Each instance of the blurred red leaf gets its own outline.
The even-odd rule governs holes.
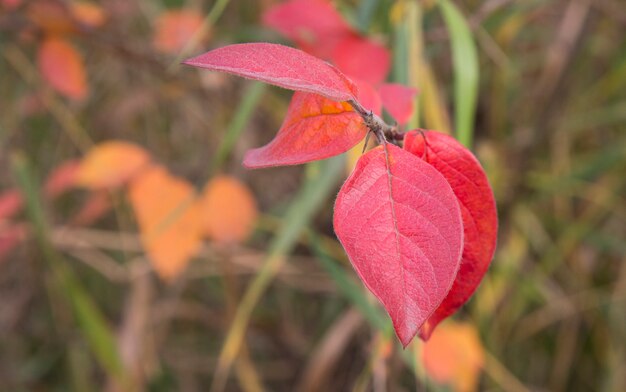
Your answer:
[[[17,8],[21,5],[22,1],[23,0],[2,0],[0,2],[4,8],[8,9],[9,10],[13,10]]]
[[[427,374],[438,383],[451,385],[456,392],[471,392],[476,390],[478,385],[478,378],[484,362],[484,350],[477,331],[471,324],[446,322],[434,333],[431,339],[422,345],[422,358]]]
[[[442,133],[431,131],[422,132],[412,131],[405,136],[404,148],[427,162],[445,177],[459,201],[462,214],[465,240],[460,268],[451,290],[439,307],[430,317],[420,330],[420,338],[427,339],[439,322],[457,311],[472,295],[480,283],[490,264],[496,247],[498,222],[496,206],[492,191],[487,178],[480,164],[473,154],[452,137]]]
[[[244,166],[251,168],[259,168],[282,165],[292,165],[327,158],[345,152],[355,145],[365,136],[367,129],[362,119],[353,109],[350,104],[343,102],[335,102],[315,94],[296,92],[293,96],[285,119],[276,137],[267,145],[247,152],[244,159]]]
[[[150,163],[150,157],[144,149],[131,143],[122,141],[107,141],[99,144],[93,147],[82,160],[76,176],[76,184],[91,189],[115,188],[125,184],[147,167]]]
[[[184,62],[186,64],[202,68],[226,72],[243,77],[262,81],[288,89],[318,94],[335,101],[345,101],[353,99],[357,94],[354,83],[333,66],[319,59],[297,49],[277,44],[261,43],[247,43],[227,46],[213,50]]]
[[[196,254],[201,244],[201,226],[199,205],[193,188],[188,182],[170,175],[163,167],[153,166],[132,181],[129,190],[129,199],[136,215],[140,230],[142,243],[155,270],[162,279],[170,281],[181,273],[189,262],[190,258]]]
[[[459,205],[445,178],[431,166],[413,155],[393,145],[387,144],[387,152],[381,145],[361,157],[354,171],[342,187],[335,202],[334,223],[335,231],[357,273],[368,288],[384,305],[392,320],[397,335],[404,346],[408,345],[418,330],[446,296],[454,280],[459,266],[463,241],[463,230]]]
[[[273,6],[263,14],[263,23],[279,32],[296,43],[302,49],[318,57],[328,59],[337,43],[346,36],[353,33],[352,28],[345,22],[343,18],[327,0],[292,0]]]
[[[92,224],[102,217],[110,210],[112,206],[109,194],[107,191],[95,191],[90,193],[86,200],[71,219],[70,224],[78,226],[87,226]]]
[[[69,189],[75,186],[77,176],[80,165],[80,161],[76,160],[68,160],[55,168],[48,176],[44,185],[44,192],[47,197],[51,198],[55,198],[57,197]]]
[[[417,94],[417,90],[413,88],[402,85],[402,84],[391,83],[389,84],[382,84],[379,88],[380,95],[385,108],[401,126],[409,122],[414,111],[414,99]]]
[[[10,189],[1,194],[0,195],[0,220],[6,220],[11,218],[18,213],[21,209],[23,205],[23,198],[19,190],[15,189]]]
[[[376,86],[385,80],[390,68],[390,55],[388,50],[383,46],[369,39],[355,35],[345,37],[334,49],[331,58],[332,62],[343,72],[350,77],[364,81]]]
[[[355,82],[358,88],[358,100],[361,104],[365,108],[370,110],[377,115],[380,116],[382,112],[382,102],[381,97],[379,93],[370,83],[355,79]]]
[[[78,100],[84,99],[88,92],[86,74],[82,57],[72,44],[66,40],[59,38],[47,38],[41,44],[38,51],[38,64],[40,72],[44,80],[60,93],[71,99]]]
[[[214,240],[221,243],[234,243],[244,241],[250,233],[258,215],[255,198],[246,185],[234,177],[224,176],[217,176],[206,185],[201,200],[203,225],[205,234]]]
[[[177,54],[185,47],[202,26],[205,18],[198,11],[190,9],[184,9],[182,10],[174,10],[166,11],[160,15],[156,22],[153,43],[155,48],[163,53],[172,54]]]

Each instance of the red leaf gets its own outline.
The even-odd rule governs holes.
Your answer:
[[[24,201],[20,191],[16,189],[10,189],[0,194],[0,220],[7,220],[11,218],[19,212],[22,208]]]
[[[213,50],[184,62],[186,64],[198,67],[221,71],[248,78],[258,80],[288,89],[302,91],[319,94],[335,101],[345,101],[353,99],[357,94],[354,83],[333,66],[317,58],[297,49],[277,44],[261,43],[248,43],[231,45]]]
[[[275,138],[268,144],[262,147],[248,151],[245,156],[243,165],[249,168],[259,168],[283,165],[293,165],[326,158],[343,153],[355,145],[365,136],[367,129],[362,119],[347,102],[335,102],[315,94],[296,92],[292,98],[286,118]]]
[[[452,314],[467,302],[478,286],[487,270],[494,254],[497,238],[497,212],[492,190],[480,164],[473,154],[452,137],[438,132],[430,131],[422,133],[413,130],[405,136],[404,148],[430,164],[446,178],[459,201],[463,220],[465,238],[461,264],[457,277],[450,291],[438,309],[420,329],[420,337],[426,340],[440,321]]]
[[[355,35],[351,35],[342,40],[334,49],[332,57],[333,63],[343,72],[350,77],[365,81],[375,86],[383,82],[386,78],[390,68],[390,55],[388,50],[383,46],[369,39]]]
[[[355,82],[358,87],[358,100],[361,105],[375,113],[376,115],[381,116],[382,112],[382,103],[380,94],[376,90],[370,83],[362,81],[355,79]]]
[[[42,76],[55,90],[71,99],[78,100],[84,99],[88,92],[88,88],[86,78],[86,74],[82,57],[70,42],[59,38],[48,38],[41,45],[38,52],[38,65]]]
[[[329,58],[336,44],[344,37],[353,33],[352,28],[345,22],[343,18],[327,0],[291,0],[274,6],[265,12],[263,16],[263,23],[279,32],[294,42],[305,51],[322,58]]]
[[[404,125],[409,122],[414,111],[414,99],[417,93],[416,89],[399,84],[391,83],[381,85],[379,91],[384,107],[400,125]]]
[[[387,152],[380,146],[362,156],[352,174],[340,190],[335,206],[334,221],[335,231],[360,278],[385,307],[391,318],[397,335],[405,348],[422,325],[439,305],[449,291],[458,269],[463,245],[463,231],[460,211],[457,200],[444,177],[432,167],[413,155],[393,145],[387,145]]]
[[[44,187],[44,192],[47,197],[54,198],[58,197],[66,191],[75,186],[76,178],[80,165],[80,161],[76,160],[68,160],[56,167],[47,177]]]

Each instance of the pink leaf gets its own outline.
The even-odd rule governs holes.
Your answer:
[[[248,78],[258,80],[288,89],[313,93],[321,95],[335,101],[346,101],[356,98],[357,92],[354,83],[333,66],[317,58],[297,49],[277,44],[263,43],[248,43],[231,45],[213,50],[184,62],[186,64],[198,67],[221,71]]]
[[[384,305],[392,320],[397,335],[405,348],[422,325],[439,305],[449,291],[458,269],[463,245],[463,231],[459,205],[449,185],[443,176],[432,167],[413,155],[393,145],[387,145],[387,152],[381,145],[362,156],[353,172],[341,189],[335,204],[334,227],[337,235],[361,279],[370,290]]]
[[[293,165],[326,158],[343,153],[355,145],[365,136],[367,129],[361,118],[347,102],[335,102],[315,94],[296,92],[292,98],[286,118],[275,138],[267,145],[247,152],[244,159],[244,166],[251,168],[259,168],[282,165]]]
[[[438,323],[458,310],[472,295],[480,283],[490,264],[496,247],[498,222],[495,201],[487,178],[480,164],[473,154],[452,137],[438,132],[430,131],[422,133],[413,131],[406,134],[404,148],[430,164],[446,178],[459,201],[463,220],[465,240],[460,268],[451,290],[436,311],[420,329],[420,337],[426,341]]]
[[[383,46],[369,39],[355,35],[351,35],[342,40],[334,49],[332,59],[333,63],[343,72],[350,77],[362,80],[376,86],[385,80],[390,68],[390,55],[388,50]]]
[[[414,111],[414,100],[417,93],[416,89],[399,84],[391,83],[381,85],[379,91],[384,107],[400,125],[404,125],[409,122]]]
[[[352,29],[335,9],[328,0],[292,0],[273,6],[263,14],[263,23],[279,32],[294,42],[305,51],[321,58],[329,58],[336,44],[344,37],[353,33]]]

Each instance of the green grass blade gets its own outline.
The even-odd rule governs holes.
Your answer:
[[[457,138],[466,147],[470,148],[473,140],[473,132],[479,81],[479,61],[476,46],[470,29],[464,17],[454,3],[449,0],[439,0],[439,5],[443,15],[450,37],[454,71],[454,92],[456,131]]]
[[[66,301],[71,309],[83,335],[95,357],[106,372],[120,382],[125,382],[124,369],[117,348],[116,340],[105,319],[91,298],[81,285],[78,279],[62,257],[54,248],[48,240],[50,231],[39,197],[39,187],[33,175],[26,158],[19,154],[12,157],[12,169],[24,197],[26,210],[33,227],[36,239],[52,273],[54,284]]]
[[[245,127],[254,112],[267,88],[267,84],[257,82],[253,82],[246,91],[242,100],[236,112],[225,133],[221,143],[214,157],[212,164],[212,172],[219,171],[219,170],[230,153]]]
[[[239,353],[252,312],[276,275],[286,260],[286,257],[294,247],[314,215],[323,205],[336,188],[337,183],[344,174],[345,166],[345,160],[343,155],[323,161],[309,164],[309,169],[313,165],[313,170],[307,170],[307,179],[287,211],[281,227],[269,246],[268,254],[262,266],[244,294],[237,309],[220,354],[211,390],[222,390],[226,382],[231,366]]]

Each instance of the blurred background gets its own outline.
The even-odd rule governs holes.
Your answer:
[[[0,391],[262,391],[427,390],[438,391],[626,391],[626,4],[621,0],[487,0],[481,1],[303,0],[287,1],[113,0],[94,2],[74,0],[0,0]],[[332,230],[332,203],[361,150],[309,165],[249,171],[240,166],[245,151],[270,141],[284,118],[291,93],[271,86],[179,65],[183,59],[229,43],[267,41],[296,46],[335,62],[348,74],[366,78],[372,74],[419,89],[410,126],[449,132],[470,146],[482,163],[493,186],[499,213],[498,249],[489,271],[473,298],[425,344],[416,340],[403,351],[385,313],[357,279]],[[338,25],[363,46],[375,47],[380,55],[371,57],[358,50],[346,61],[323,52]]]

